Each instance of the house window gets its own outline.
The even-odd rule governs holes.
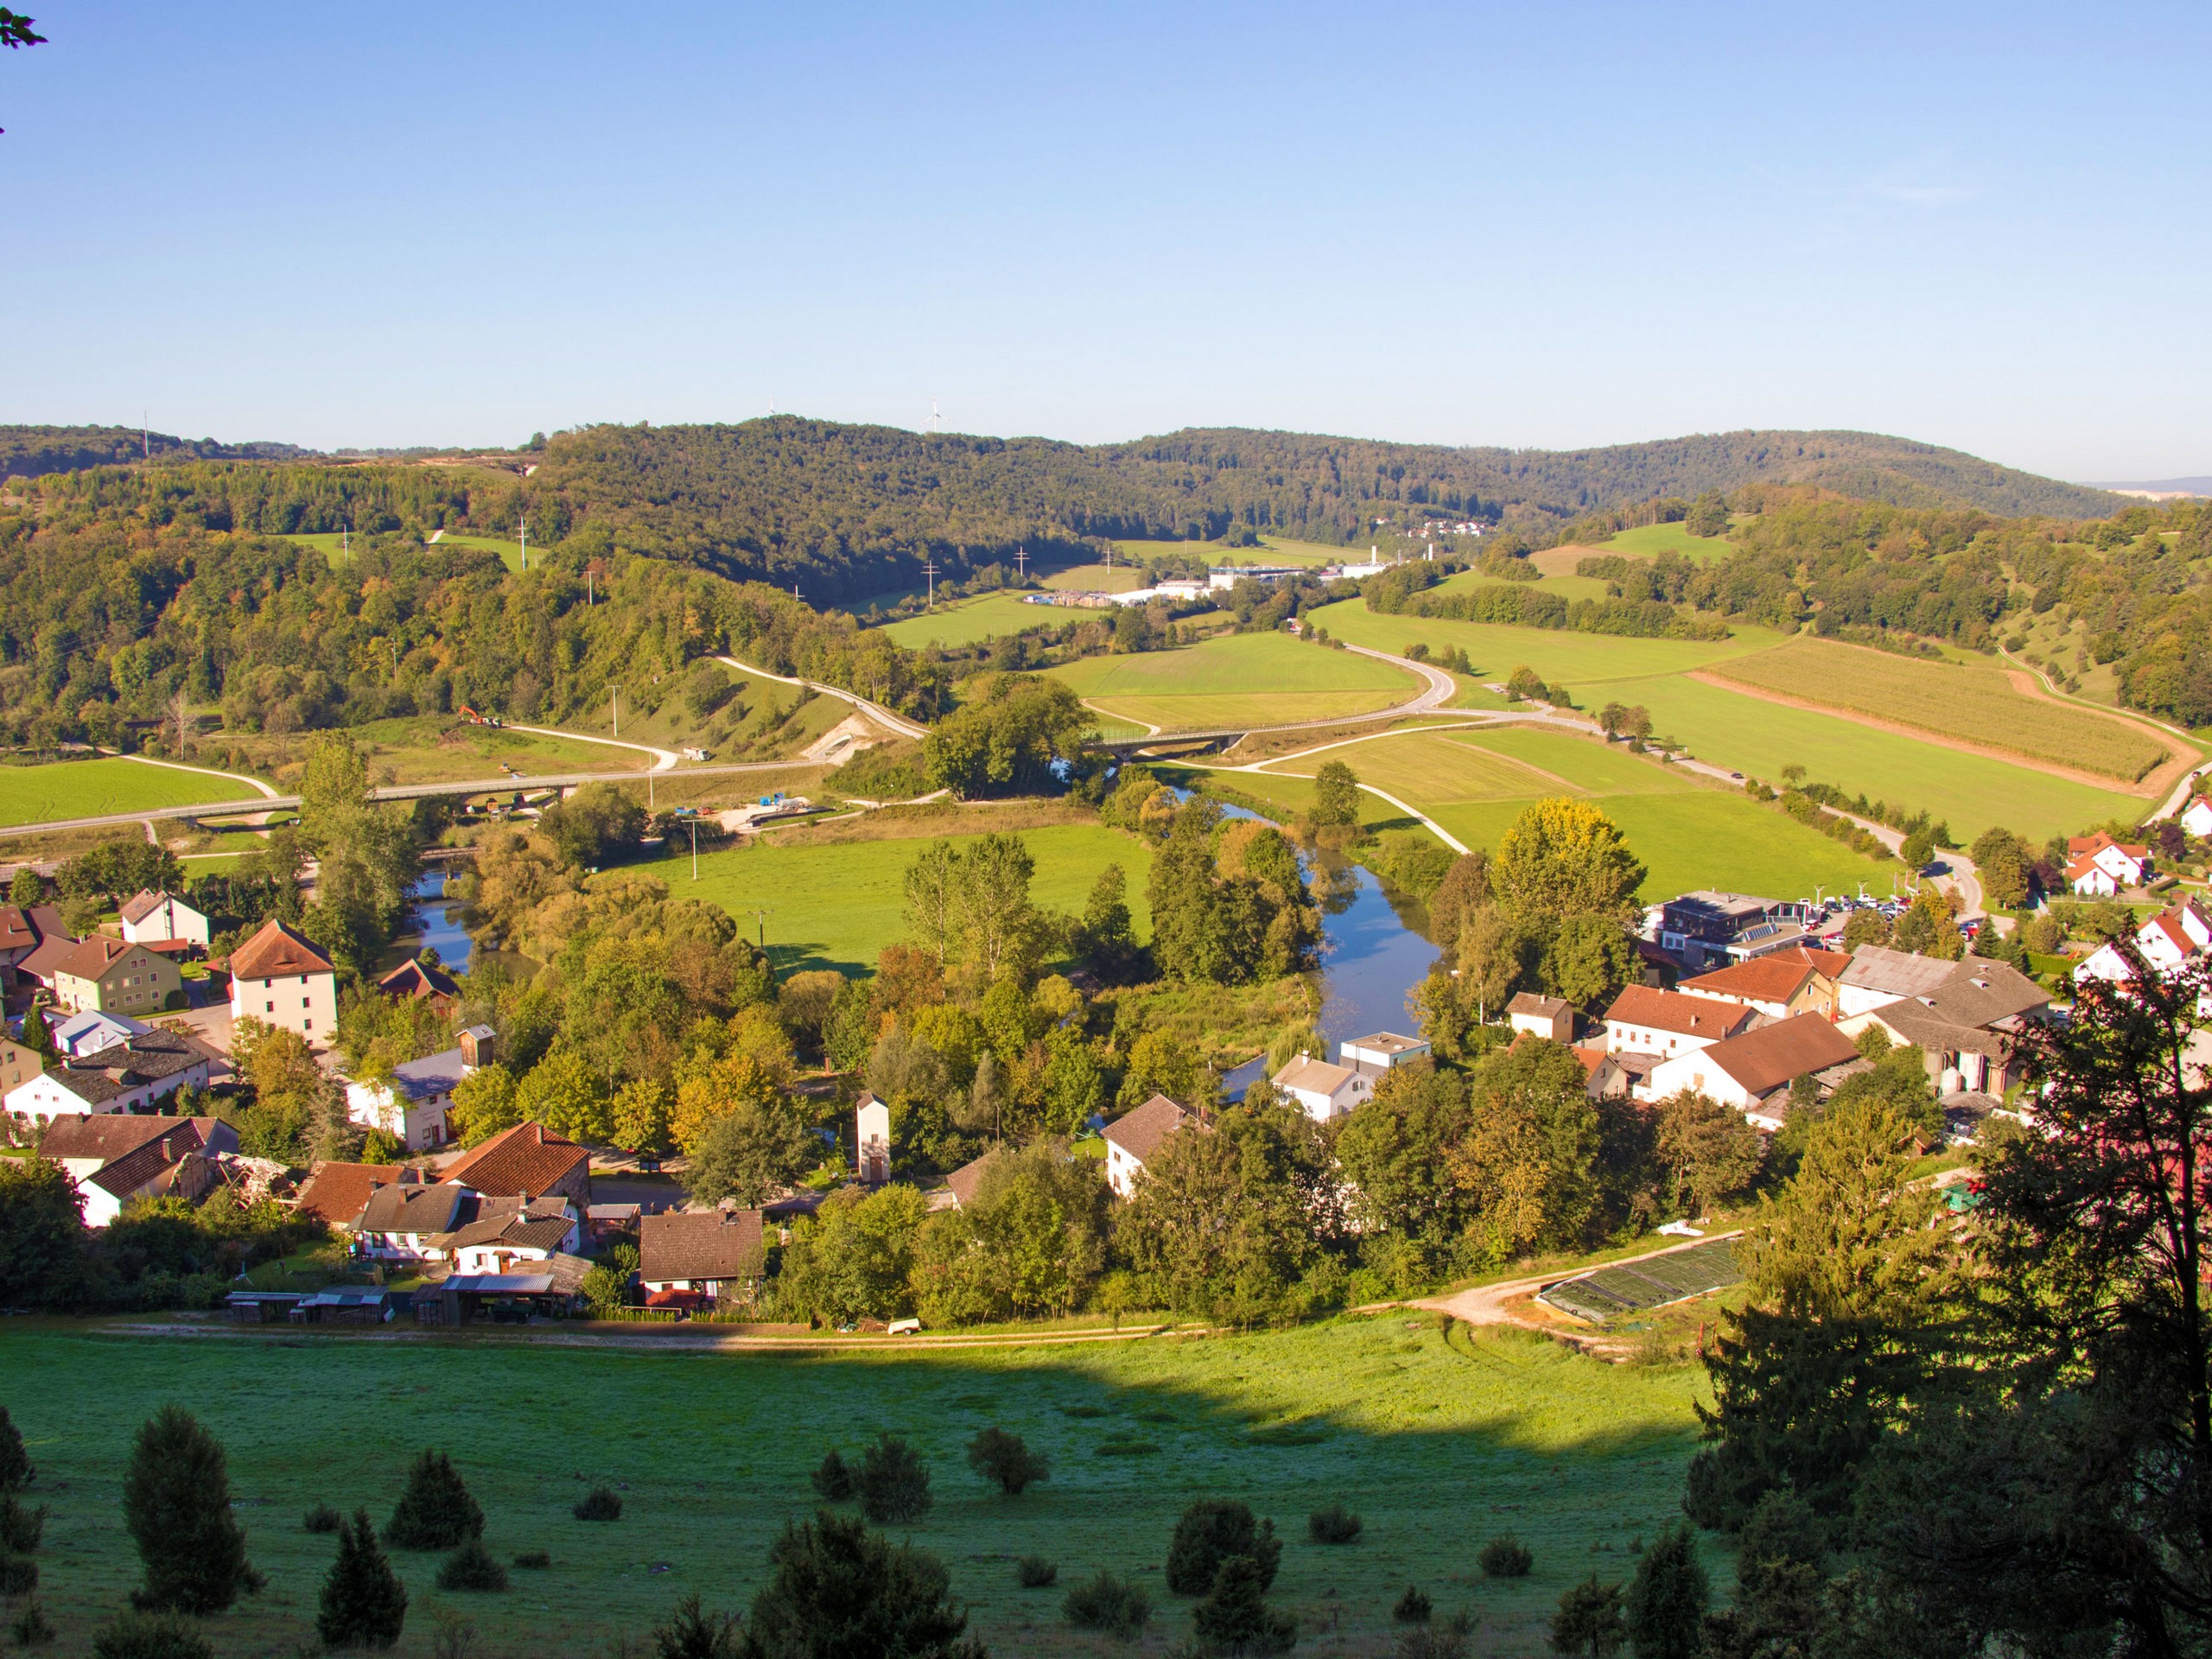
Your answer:
[[[274,1009],[274,1004],[273,1000],[267,1001],[265,1011],[273,1014]]]

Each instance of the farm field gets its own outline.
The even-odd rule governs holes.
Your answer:
[[[1766,806],[1591,740],[1530,728],[1452,733],[1407,733],[1273,764],[1276,772],[1309,773],[1325,759],[1342,759],[1359,777],[1423,811],[1470,847],[1493,848],[1518,816],[1536,798],[1564,794],[1589,798],[1617,823],[1649,872],[1639,895],[1649,902],[1703,887],[1797,898],[1814,891],[1881,887],[1903,867],[1869,860]],[[1264,794],[1266,774],[1232,774],[1224,783]]]
[[[1727,537],[1707,538],[1694,537],[1680,521],[1638,527],[1621,531],[1597,545],[1597,551],[1651,558],[1662,551],[1675,551],[1697,563],[1707,563],[1727,556],[1735,548]]]
[[[1131,592],[1142,586],[1142,572],[1130,566],[1092,563],[1059,570],[1043,579],[1042,585],[1048,589],[1064,591],[1117,593]]]
[[[67,818],[102,816],[149,809],[246,799],[256,793],[245,785],[204,773],[155,766],[121,757],[103,757],[89,760],[0,768],[0,828]]]
[[[835,967],[849,972],[868,970],[882,948],[906,937],[904,871],[922,846],[949,826],[938,820],[911,837],[809,842],[803,830],[761,844],[700,854],[698,882],[690,880],[689,852],[671,848],[661,864],[642,866],[665,879],[675,899],[702,898],[729,910],[749,936],[759,937],[753,907],[765,907],[769,953],[779,971]],[[1151,850],[1140,838],[1099,824],[1055,824],[1020,830],[1037,866],[1031,895],[1041,907],[1080,915],[1093,884],[1107,864],[1119,862],[1128,879],[1128,899],[1139,937],[1150,936],[1146,891],[1151,864]],[[988,824],[948,839],[972,841]]]
[[[1020,632],[1043,625],[1086,618],[1093,613],[1029,605],[1015,593],[1007,590],[940,606],[936,611],[885,625],[881,632],[900,645],[913,649],[931,645],[963,645],[993,638]]]
[[[375,782],[440,782],[499,778],[502,761],[527,774],[583,771],[600,772],[645,771],[652,758],[641,751],[467,724],[448,716],[420,715],[378,721],[347,728],[349,735],[367,752],[370,773]],[[292,734],[274,740],[245,734],[228,741],[257,757],[257,762],[274,766],[304,751],[307,739]]]
[[[1196,646],[1131,655],[1090,658],[1050,671],[1109,714],[1174,731],[1366,714],[1408,699],[1419,691],[1421,683],[1402,670],[1352,653],[1319,647],[1280,633],[1218,636]]]
[[[2122,785],[2137,781],[2168,760],[2168,749],[2144,730],[2052,699],[2026,696],[2015,689],[2002,668],[1940,664],[1832,641],[1798,638],[1767,652],[1738,658],[1708,671],[1720,677],[1783,695],[1919,728],[1942,735],[2062,766],[2112,776]]]
[[[1848,715],[1794,709],[1687,677],[1693,669],[1725,672],[1726,664],[1784,644],[1783,635],[1746,626],[1722,642],[1619,639],[1575,632],[1370,613],[1361,600],[1325,607],[1315,615],[1331,632],[1354,643],[1400,651],[1414,642],[1467,650],[1481,680],[1503,680],[1516,664],[1526,664],[1548,681],[1565,683],[1585,711],[1614,700],[1649,709],[1657,734],[1679,738],[1698,759],[1771,780],[1788,765],[1802,763],[1815,779],[1931,812],[1964,842],[1996,823],[2037,840],[2146,810],[2142,798],[1874,728]]]
[[[1392,1604],[1408,1582],[1425,1587],[1441,1617],[1465,1606],[1478,1623],[1478,1652],[1534,1657],[1560,1592],[1596,1568],[1609,1580],[1632,1573],[1630,1548],[1676,1515],[1703,1375],[1691,1367],[1614,1367],[1521,1332],[1444,1335],[1431,1317],[1388,1313],[1264,1334],[1089,1344],[813,1356],[575,1347],[470,1335],[397,1341],[319,1328],[297,1334],[105,1335],[91,1323],[13,1320],[0,1336],[0,1367],[14,1376],[68,1376],[67,1401],[35,1389],[10,1404],[40,1477],[27,1497],[49,1505],[39,1594],[61,1634],[48,1653],[75,1659],[138,1580],[119,1499],[132,1433],[161,1402],[184,1402],[222,1441],[251,1557],[270,1585],[206,1627],[219,1653],[287,1652],[308,1639],[332,1541],[303,1531],[299,1517],[316,1503],[387,1516],[410,1458],[426,1445],[448,1450],[485,1510],[493,1554],[547,1550],[549,1571],[518,1571],[504,1595],[435,1591],[436,1554],[393,1553],[411,1595],[397,1659],[429,1656],[441,1611],[474,1619],[477,1659],[564,1653],[633,1650],[679,1598],[696,1590],[713,1610],[741,1611],[765,1576],[766,1549],[784,1524],[815,1508],[806,1475],[832,1444],[852,1454],[880,1429],[907,1436],[931,1466],[934,1509],[899,1536],[942,1557],[976,1632],[998,1655],[1118,1651],[1068,1630],[1058,1612],[1064,1586],[1102,1567],[1135,1577],[1154,1597],[1147,1652],[1189,1637],[1189,1603],[1167,1594],[1159,1565],[1181,1506],[1200,1496],[1238,1496],[1273,1519],[1286,1544],[1272,1600],[1297,1615],[1305,1647],[1333,1624],[1342,1653],[1387,1653]],[[1052,1477],[1016,1500],[989,1492],[964,1466],[965,1441],[991,1424],[1018,1433],[1051,1459]],[[1534,1552],[1530,1578],[1484,1581],[1472,1559],[1482,1541],[1510,1529]],[[1360,1513],[1365,1530],[1350,1547],[1311,1543],[1304,1516],[1334,1502]],[[569,1508],[594,1482],[621,1484],[626,1513],[612,1526],[576,1522]],[[1030,1553],[1058,1562],[1059,1587],[1020,1590],[1012,1563]],[[309,1402],[346,1401],[341,1434]],[[1707,1568],[1726,1582],[1726,1548],[1707,1541]]]

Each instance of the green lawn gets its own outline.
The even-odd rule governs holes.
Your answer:
[[[84,760],[0,768],[0,828],[66,818],[102,816],[156,808],[247,799],[256,793],[248,785],[202,772],[182,771],[118,757],[104,757]]]
[[[1732,543],[1726,537],[1700,538],[1690,534],[1681,521],[1639,527],[1618,533],[1599,545],[1603,551],[1649,558],[1662,551],[1676,551],[1696,562],[1704,563],[1725,557],[1734,550]]]
[[[388,772],[395,782],[445,782],[500,778],[502,762],[527,775],[570,772],[644,772],[652,758],[639,751],[470,724],[454,716],[423,715],[376,721],[348,728],[350,736],[368,752],[372,776],[381,782]],[[234,740],[250,751],[265,741],[250,736]],[[288,740],[266,740],[270,748],[282,747]]]
[[[936,610],[884,626],[884,633],[902,646],[918,648],[929,645],[962,645],[1039,627],[1099,617],[1110,622],[1113,613],[1030,605],[1014,592],[1001,592],[939,605]]]
[[[436,545],[476,548],[497,553],[510,571],[519,571],[522,550],[517,540],[448,531],[440,538]],[[348,538],[340,532],[293,534],[283,538],[319,549],[334,564],[344,561]]]
[[[435,1554],[394,1554],[411,1597],[398,1659],[428,1656],[441,1611],[476,1622],[475,1659],[631,1649],[680,1597],[696,1590],[714,1610],[741,1611],[765,1575],[766,1548],[784,1524],[814,1509],[806,1474],[832,1444],[851,1454],[878,1429],[906,1434],[931,1464],[934,1509],[900,1536],[944,1558],[977,1631],[997,1655],[1119,1651],[1069,1631],[1058,1612],[1064,1586],[1102,1567],[1137,1577],[1155,1601],[1147,1652],[1189,1637],[1189,1604],[1167,1594],[1159,1568],[1178,1511],[1198,1496],[1242,1497],[1274,1521],[1286,1544],[1273,1599],[1298,1617],[1306,1648],[1383,1651],[1392,1605],[1408,1582],[1478,1620],[1477,1652],[1535,1656],[1560,1591],[1595,1570],[1612,1580],[1633,1573],[1632,1546],[1676,1516],[1703,1375],[1693,1369],[1611,1366],[1520,1332],[1446,1338],[1428,1317],[1390,1314],[1236,1338],[820,1357],[577,1348],[466,1336],[401,1342],[323,1330],[127,1337],[59,1321],[11,1320],[0,1333],[0,1372],[68,1379],[65,1392],[19,1389],[9,1402],[39,1473],[28,1499],[49,1505],[39,1593],[72,1659],[138,1580],[118,1497],[133,1432],[162,1402],[183,1402],[222,1440],[251,1556],[268,1587],[207,1627],[219,1653],[287,1653],[307,1639],[333,1543],[299,1525],[316,1503],[388,1516],[411,1456],[426,1446],[447,1449],[486,1512],[492,1552],[549,1551],[550,1571],[518,1573],[504,1595],[437,1592]],[[1052,1460],[1052,1477],[1015,1501],[990,1491],[964,1467],[965,1441],[993,1423],[1020,1433]],[[1510,1529],[1535,1553],[1529,1579],[1484,1581],[1473,1558],[1484,1540]],[[1321,1547],[1306,1539],[1306,1515],[1340,1502],[1366,1522],[1355,1545]],[[619,1485],[626,1512],[613,1526],[576,1522],[569,1508],[595,1481]],[[1026,1592],[1014,1584],[1013,1560],[1031,1553],[1058,1563],[1062,1587]],[[1708,1569],[1726,1581],[1725,1551],[1708,1542]]]
[[[1783,637],[1765,628],[1739,627],[1732,639],[1718,642],[1623,638],[1575,632],[1370,613],[1363,600],[1352,600],[1322,607],[1313,616],[1330,633],[1354,644],[1399,652],[1415,642],[1427,643],[1433,652],[1457,647],[1465,649],[1480,680],[1503,682],[1516,666],[1529,665],[1548,682],[1564,683],[1580,697],[1585,687],[1601,687],[1608,681],[1684,671],[1772,646]]]
[[[1197,558],[1207,565],[1259,563],[1290,564],[1316,567],[1338,563],[1348,557],[1364,557],[1364,550],[1306,543],[1289,538],[1263,536],[1259,548],[1230,548],[1215,542],[1140,540],[1116,541],[1114,544],[1117,555],[1132,559]]]
[[[1173,730],[1328,717],[1370,712],[1412,697],[1420,684],[1402,670],[1348,652],[1331,651],[1280,633],[1219,635],[1199,645],[1170,651],[1084,658],[1051,672],[1109,713]]]
[[[858,972],[871,968],[881,948],[906,938],[904,872],[929,836],[909,838],[811,843],[797,838],[700,855],[698,883],[690,881],[689,853],[674,853],[655,869],[677,899],[697,897],[721,905],[737,918],[747,937],[760,937],[753,907],[767,907],[765,931],[778,970],[829,968]],[[1146,897],[1151,849],[1138,837],[1097,824],[1063,824],[1020,830],[1037,866],[1032,896],[1043,907],[1079,915],[1099,874],[1108,863],[1120,862],[1128,878],[1128,899],[1141,938],[1150,935]]]

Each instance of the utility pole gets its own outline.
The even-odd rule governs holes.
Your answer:
[[[610,709],[613,735],[619,738],[619,688],[610,688]]]
[[[527,571],[527,537],[526,519],[518,519],[518,537],[520,546],[519,567],[521,570]]]
[[[760,947],[765,954],[765,915],[771,913],[774,913],[772,908],[764,908],[755,907],[750,912],[755,915],[759,930],[759,940]]]
[[[1017,549],[1017,566],[1021,580],[1026,582],[1026,545]]]
[[[935,575],[938,571],[932,560],[925,564],[924,574],[928,582],[928,608],[933,611],[934,606],[933,590]]]
[[[696,832],[698,825],[698,818],[695,816],[690,819],[691,847],[691,880],[695,882],[698,880]]]

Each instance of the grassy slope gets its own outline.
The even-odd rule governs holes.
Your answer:
[[[959,645],[1039,626],[1086,618],[1089,613],[1032,606],[1013,593],[1001,592],[939,607],[937,611],[887,625],[882,631],[899,645],[916,649],[931,645]]]
[[[156,766],[120,758],[105,757],[86,760],[0,768],[0,827],[71,817],[92,817],[162,807],[245,799],[255,793],[246,785],[206,774]]]
[[[1373,659],[1306,644],[1282,634],[1223,635],[1181,650],[1083,659],[1052,672],[1083,696],[1116,714],[1171,729],[1192,729],[1249,720],[1281,721],[1369,712],[1404,700],[1418,691],[1418,683],[1404,671]]]
[[[1724,557],[1733,551],[1733,543],[1725,537],[1700,538],[1691,535],[1681,522],[1638,527],[1622,531],[1599,544],[1601,550],[1632,556],[1652,557],[1662,551],[1676,551],[1695,562],[1705,563]]]
[[[1814,779],[1930,811],[1964,841],[1996,823],[2037,839],[2144,809],[2140,799],[1866,727],[1847,717],[1789,709],[1683,677],[1688,670],[1721,664],[1783,643],[1774,632],[1745,626],[1723,643],[1619,639],[1573,632],[1371,614],[1357,600],[1325,607],[1318,613],[1325,627],[1352,642],[1398,650],[1414,641],[1467,649],[1483,679],[1502,679],[1523,663],[1551,682],[1564,682],[1586,709],[1614,700],[1649,709],[1658,733],[1683,740],[1698,758],[1771,779],[1790,763],[1804,764]]]
[[[676,853],[653,870],[668,881],[674,898],[702,898],[729,909],[749,936],[759,937],[753,906],[767,906],[766,937],[778,968],[867,969],[884,946],[905,938],[903,873],[926,838],[810,843],[798,838],[701,855],[698,882],[690,881],[689,851]],[[1128,878],[1128,897],[1140,937],[1150,935],[1145,895],[1151,862],[1150,849],[1139,838],[1099,824],[1054,825],[1020,831],[1038,867],[1031,893],[1039,906],[1079,915],[1099,873],[1110,862],[1120,862]]]
[[[1566,792],[1591,798],[1618,823],[1649,873],[1641,894],[1648,902],[1699,887],[1714,887],[1789,898],[1809,896],[1815,887],[1853,889],[1862,881],[1884,891],[1898,866],[1870,861],[1767,807],[1591,740],[1529,729],[1465,734],[1417,733],[1357,744],[1331,753],[1350,763],[1359,777],[1421,809],[1469,846],[1492,847],[1532,800]],[[1226,781],[1262,793],[1268,780],[1240,776]],[[1284,771],[1310,772],[1320,759],[1283,762]]]
[[[645,1629],[692,1589],[715,1608],[741,1609],[761,1580],[766,1548],[785,1522],[813,1508],[805,1474],[831,1443],[852,1451],[880,1427],[908,1435],[932,1465],[935,1509],[904,1535],[945,1559],[979,1632],[997,1653],[1105,1652],[1060,1623],[1059,1592],[1016,1588],[1012,1560],[1033,1552],[1058,1561],[1063,1586],[1102,1566],[1137,1576],[1158,1607],[1147,1649],[1189,1636],[1188,1605],[1166,1595],[1158,1567],[1177,1512],[1194,1496],[1241,1496],[1273,1518],[1287,1542],[1275,1594],[1311,1639],[1335,1610],[1357,1652],[1382,1650],[1391,1605],[1407,1582],[1423,1584],[1442,1612],[1466,1605],[1482,1623],[1477,1651],[1535,1656],[1560,1591],[1592,1571],[1627,1577],[1630,1538],[1649,1538],[1677,1510],[1699,1372],[1609,1366],[1519,1334],[1446,1343],[1429,1319],[1384,1315],[1274,1334],[1093,1346],[837,1357],[590,1351],[451,1338],[407,1344],[331,1336],[105,1338],[55,1322],[11,1321],[0,1334],[0,1368],[16,1376],[67,1376],[67,1402],[35,1390],[11,1402],[41,1476],[29,1497],[50,1505],[40,1593],[73,1656],[137,1580],[118,1495],[132,1432],[163,1401],[185,1401],[226,1445],[233,1492],[267,1590],[209,1626],[219,1652],[287,1652],[309,1629],[332,1542],[302,1530],[298,1516],[317,1502],[388,1516],[409,1459],[425,1444],[448,1448],[486,1511],[493,1553],[548,1549],[552,1570],[518,1573],[507,1595],[442,1595],[433,1587],[437,1555],[394,1554],[412,1596],[400,1656],[426,1655],[441,1606],[475,1618],[479,1659],[543,1653],[549,1631],[564,1632],[561,1652],[594,1653]],[[992,1422],[1021,1433],[1052,1459],[1052,1478],[1014,1502],[986,1492],[960,1456],[967,1438]],[[1521,1581],[1483,1581],[1472,1557],[1482,1540],[1510,1528],[1535,1551],[1535,1574]],[[1304,1516],[1338,1501],[1366,1520],[1357,1545],[1327,1549],[1306,1540]],[[568,1507],[597,1480],[625,1484],[626,1515],[611,1527],[575,1522]],[[1103,1455],[1116,1440],[1148,1450]]]
[[[2063,766],[2112,775],[2123,783],[2138,779],[2166,760],[2165,747],[2139,730],[2063,703],[2022,696],[1999,667],[1936,664],[1818,639],[1797,639],[1768,652],[1733,660],[1719,671],[1726,677],[1784,695],[1868,715]]]

